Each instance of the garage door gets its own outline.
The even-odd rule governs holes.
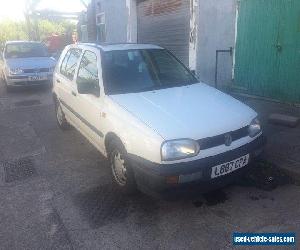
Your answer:
[[[168,49],[172,52],[188,66],[189,58],[189,44],[190,18],[190,0],[146,0],[138,2],[138,43],[150,43],[159,45]]]
[[[300,0],[241,0],[239,10],[236,51],[235,78],[235,82],[238,87],[250,94],[262,96],[287,102],[300,103]]]

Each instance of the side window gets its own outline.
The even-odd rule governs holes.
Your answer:
[[[95,91],[99,91],[99,80],[98,75],[97,58],[96,54],[90,51],[86,51],[83,56],[80,64],[76,81],[78,86],[81,85],[85,85],[95,89]]]
[[[66,74],[65,70],[68,59],[70,55],[70,50],[65,54],[65,58],[64,56],[63,60],[61,64],[60,71],[61,74],[66,75]]]
[[[81,54],[81,50],[79,49],[70,49],[63,60],[61,67],[61,73],[65,76],[70,80],[73,80],[75,73],[76,68]]]

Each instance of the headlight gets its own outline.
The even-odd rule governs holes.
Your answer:
[[[20,68],[14,68],[16,69],[11,69],[9,70],[10,74],[14,75],[17,74],[22,74],[23,72],[24,71]]]
[[[175,140],[167,141],[162,144],[161,151],[162,160],[165,161],[169,161],[192,157],[198,154],[200,150],[199,144],[195,141],[190,139],[182,139],[178,140]]]
[[[261,126],[260,121],[256,118],[254,119],[253,119],[249,126],[248,130],[249,134],[249,136],[253,138],[254,137],[257,135],[261,132]]]

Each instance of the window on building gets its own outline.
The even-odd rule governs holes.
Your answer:
[[[105,42],[106,40],[106,28],[105,17],[105,13],[99,13],[99,15],[98,13],[96,17],[97,33],[97,41],[100,42]]]
[[[97,8],[98,12],[101,12],[102,10],[102,3],[98,2],[97,3]]]

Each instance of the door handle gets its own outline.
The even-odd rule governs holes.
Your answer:
[[[73,96],[77,96],[77,94],[73,91],[71,92]]]

